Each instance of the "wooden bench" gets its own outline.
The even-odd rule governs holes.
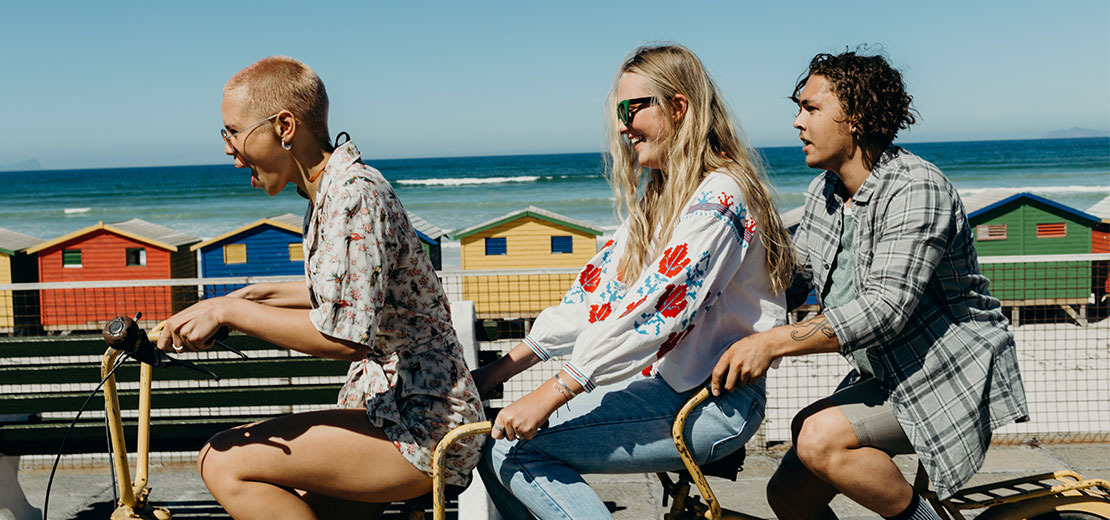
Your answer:
[[[246,360],[220,348],[176,357],[196,363],[219,374],[220,382],[203,373],[177,366],[155,368],[153,377],[150,452],[195,452],[214,434],[234,426],[297,412],[333,407],[350,362],[317,358],[296,353],[245,335],[233,334],[224,342],[250,357]],[[17,496],[0,496],[0,518],[8,508],[13,518],[34,517],[21,492],[16,477],[19,455],[55,455],[77,410],[100,380],[100,361],[107,347],[101,335],[22,337],[0,337],[0,488],[15,491]],[[63,453],[107,453],[103,395],[94,397],[70,433]],[[139,363],[129,359],[115,372],[128,448],[134,451],[137,419]],[[473,347],[467,363],[476,363],[473,306],[465,301],[451,306],[461,341]]]

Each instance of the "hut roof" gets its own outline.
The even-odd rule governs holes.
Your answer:
[[[222,234],[214,238],[192,245],[191,250],[195,251],[257,227],[264,225],[268,225],[295,233],[299,235],[302,234],[302,225],[303,219],[290,213],[286,213],[278,216],[258,220]]]
[[[1110,196],[1107,196],[1087,209],[1086,212],[1096,217],[1101,218],[1103,223],[1110,223]]]
[[[1100,219],[1095,216],[1060,203],[1026,192],[1021,192],[1003,198],[992,203],[988,203],[978,208],[974,209],[965,201],[965,210],[969,219],[991,210],[1021,199],[1032,200],[1048,206],[1056,210],[1089,222],[1092,224],[1100,222]]]
[[[428,238],[431,241],[435,241],[448,234],[446,232],[420,217],[414,213],[405,210],[411,224],[418,234]]]
[[[976,190],[971,193],[959,195],[962,201],[965,209],[965,213],[969,216],[988,206],[992,206],[999,202],[1021,193],[1020,190],[1009,188],[987,188]]]
[[[457,231],[452,234],[455,239],[463,238],[489,229],[510,221],[526,217],[531,217],[546,221],[597,236],[602,234],[602,232],[586,223],[534,206],[530,206],[525,209],[513,212],[469,228]]]
[[[104,230],[164,249],[173,252],[178,252],[178,246],[183,246],[199,241],[199,238],[139,219],[135,218],[125,221],[110,223],[99,222],[95,225],[87,227],[39,244],[27,250],[28,253],[34,253],[80,237],[98,230]]]
[[[290,226],[296,227],[298,232],[303,232],[303,228],[305,223],[304,216],[290,213],[285,213],[270,218],[270,220],[283,223]]]
[[[4,228],[0,228],[0,252],[9,255],[13,255],[18,251],[31,247],[43,241],[40,239],[9,230]]]

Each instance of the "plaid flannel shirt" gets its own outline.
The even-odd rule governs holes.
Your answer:
[[[852,199],[856,220],[853,279],[857,297],[845,304],[822,310],[839,339],[841,353],[851,362],[853,353],[863,349],[883,389],[888,392],[893,410],[928,473],[936,491],[944,499],[959,489],[982,465],[993,429],[1027,417],[1027,407],[1013,340],[998,300],[988,293],[989,280],[980,273],[972,233],[961,200],[952,184],[934,165],[894,145],[885,152]],[[791,309],[815,287],[819,296],[831,281],[830,272],[841,234],[844,189],[837,175],[827,171],[812,182],[807,193],[804,215],[794,238],[802,269],[788,295]]]

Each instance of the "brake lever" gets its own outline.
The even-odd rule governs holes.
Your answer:
[[[214,336],[208,340],[207,344],[214,344],[239,356],[244,359],[249,358],[244,353],[226,344],[222,340],[227,338],[229,334],[229,329],[226,327],[220,327]]]

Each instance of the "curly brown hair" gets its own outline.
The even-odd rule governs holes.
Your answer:
[[[800,77],[790,98],[797,104],[799,94],[811,75],[819,75],[825,78],[832,93],[838,97],[848,122],[856,127],[857,137],[866,149],[878,155],[891,144],[899,131],[915,123],[919,114],[911,107],[912,97],[906,92],[901,73],[892,67],[881,55],[868,56],[849,51],[836,55],[824,53],[816,55],[811,61],[806,72]]]

